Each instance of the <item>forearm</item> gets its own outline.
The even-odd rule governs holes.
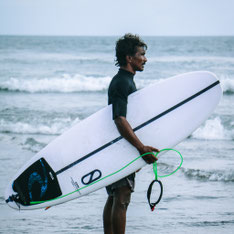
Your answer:
[[[115,119],[115,123],[117,127],[117,128],[121,135],[123,137],[138,150],[141,155],[151,152],[159,152],[159,150],[151,146],[145,146],[139,139],[134,132],[128,121],[127,121],[125,117],[118,117]],[[154,155],[155,154],[148,154],[142,157],[148,163],[152,163],[156,161],[157,160]]]
[[[139,151],[141,151],[144,146],[143,144],[136,135],[133,130],[129,123],[126,119],[125,117],[120,116],[115,119],[115,123],[119,132],[121,135],[123,137]]]

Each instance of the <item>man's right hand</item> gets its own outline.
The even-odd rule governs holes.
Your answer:
[[[138,150],[141,156],[142,155],[146,153],[151,153],[153,154],[148,154],[142,157],[144,161],[148,164],[151,164],[158,160],[153,153],[154,152],[160,152],[159,150],[153,147],[149,146],[144,146],[139,149]]]

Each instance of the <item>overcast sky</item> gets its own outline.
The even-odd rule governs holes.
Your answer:
[[[140,35],[196,35],[200,36],[207,35],[234,35],[234,0],[0,0],[0,34],[29,35],[121,35],[127,32],[136,33]]]

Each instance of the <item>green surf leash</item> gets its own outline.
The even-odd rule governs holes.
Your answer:
[[[145,156],[149,154],[153,154],[156,158],[158,155],[158,154],[164,151],[174,151],[179,154],[181,158],[181,162],[179,166],[171,173],[166,175],[161,176],[157,174],[157,163],[156,161],[153,165],[153,169],[155,176],[155,180],[152,181],[149,187],[147,194],[148,199],[150,206],[151,207],[151,206],[155,207],[156,204],[158,204],[161,199],[163,189],[161,181],[158,180],[158,177],[163,178],[163,177],[167,177],[173,174],[178,171],[181,167],[183,162],[183,158],[180,152],[174,149],[166,148],[167,149],[163,149],[156,153],[149,152],[141,155],[136,158],[126,165],[120,169],[106,176],[95,181],[76,190],[69,193],[52,199],[41,201],[32,201],[27,205],[32,205],[39,204],[43,203],[60,199],[66,197],[82,190],[105,179],[118,173],[126,168],[136,161],[140,158]],[[150,200],[150,198],[152,187],[155,182],[156,181],[160,184],[161,190],[161,192],[158,201],[155,203],[151,203]],[[154,208],[150,208],[152,209],[150,210],[154,210]],[[151,190],[150,188],[151,186]],[[149,196],[148,194],[149,192]]]
[[[148,188],[147,193],[147,198],[151,211],[154,211],[155,207],[160,201],[162,197],[163,193],[163,185],[161,181],[157,179],[159,178],[157,177],[164,178],[170,176],[177,172],[181,167],[183,162],[183,158],[180,152],[174,149],[169,149],[169,148],[167,149],[163,149],[160,151],[156,153],[155,157],[157,157],[158,154],[164,151],[173,151],[179,154],[181,159],[181,163],[180,164],[174,171],[169,174],[161,176],[158,175],[157,165],[157,161],[153,163],[153,170],[155,177],[155,178],[151,183]],[[152,188],[155,183],[158,183],[160,187],[160,194],[156,202],[151,202],[151,198]]]

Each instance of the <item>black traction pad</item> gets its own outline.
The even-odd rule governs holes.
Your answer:
[[[62,193],[55,173],[49,165],[44,158],[40,158],[28,168],[14,181],[13,186],[13,190],[19,194],[19,200],[17,201],[23,205],[30,205],[30,202],[35,201],[44,201],[52,199],[57,197],[61,195]]]

